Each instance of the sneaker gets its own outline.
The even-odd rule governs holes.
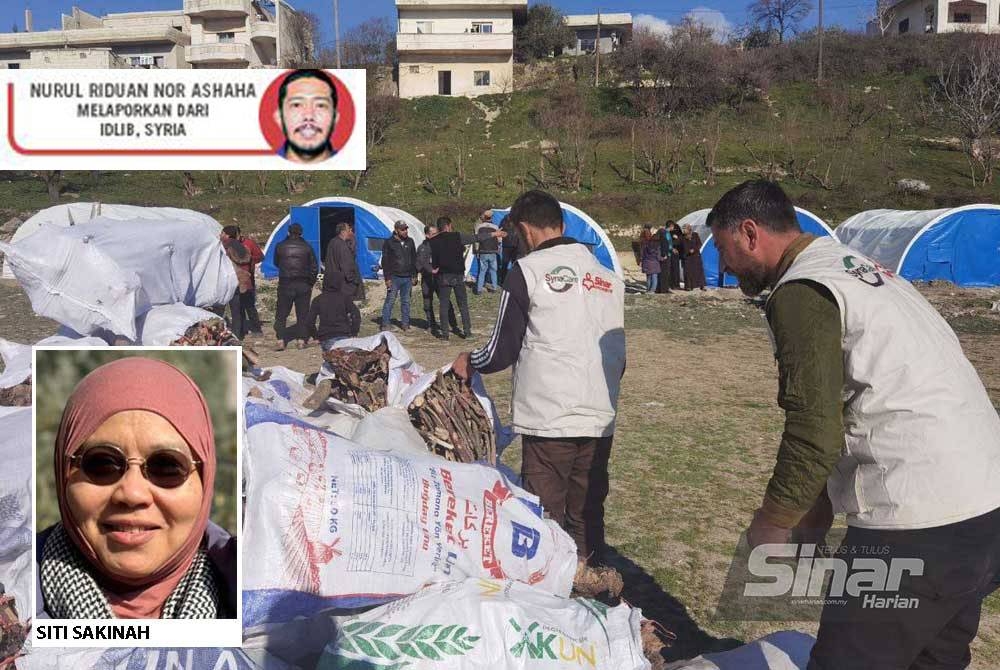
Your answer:
[[[332,379],[324,379],[318,383],[314,391],[303,403],[304,407],[311,410],[315,410],[322,406],[330,396],[332,389]]]
[[[402,325],[401,326],[401,330],[405,332],[410,330],[410,325],[408,324],[404,324]]]

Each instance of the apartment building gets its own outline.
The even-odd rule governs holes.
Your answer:
[[[632,37],[632,17],[630,13],[606,13],[608,14],[574,15],[568,15],[564,17],[564,23],[575,33],[576,39],[575,43],[572,47],[563,49],[562,54],[577,55],[592,54],[599,49],[602,54],[610,53],[618,49]]]
[[[514,25],[527,19],[527,0],[396,0],[398,15],[397,40],[399,94],[403,99],[429,95],[471,96],[512,91],[513,86],[513,67]]]
[[[0,68],[251,68],[277,66],[277,27],[272,3],[261,0],[179,0],[180,8],[167,11],[115,13],[98,16],[73,6],[69,14],[63,14],[60,29],[34,31],[30,9],[26,11],[24,32],[0,33]]]
[[[868,32],[873,35],[882,32],[887,35],[937,33],[956,32],[960,31],[994,33],[1000,32],[1000,0],[987,0],[982,2],[975,0],[902,0],[890,8],[883,18],[884,32],[875,20],[868,24]]]

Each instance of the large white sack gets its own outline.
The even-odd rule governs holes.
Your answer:
[[[623,603],[613,609],[593,600],[561,598],[517,582],[480,579],[429,586],[415,595],[354,617],[340,619],[340,635],[326,647],[316,670],[331,670],[353,667],[404,667],[414,670],[549,670],[583,667],[599,670],[644,670],[652,667],[643,654],[640,633],[641,612]]]
[[[6,593],[13,595],[19,616],[23,620],[30,618],[30,595],[33,585],[31,570],[31,534],[32,412],[30,407],[0,407],[0,466],[0,580]]]
[[[82,334],[92,334],[102,328],[136,341],[135,320],[154,305],[180,303],[196,306],[211,306],[228,302],[238,287],[235,272],[218,239],[203,225],[162,220],[142,221],[123,221],[96,219],[86,225],[66,228],[50,225],[14,244],[0,244],[15,275],[26,291],[36,313],[52,318]]]
[[[543,519],[536,498],[516,486],[495,469],[483,465],[452,463],[433,455],[413,455],[371,450],[308,425],[296,418],[274,412],[270,421],[247,425],[244,462],[251,463],[246,477],[247,497],[243,542],[254,549],[254,560],[244,566],[243,625],[286,620],[323,609],[374,606],[417,591],[424,583],[473,577],[516,579],[557,595],[569,595],[576,568],[576,549],[573,540],[553,521]]]
[[[68,329],[61,329],[58,333],[38,341],[34,346],[61,347],[105,347],[110,345],[106,340],[99,337],[91,336],[83,336]]]
[[[184,335],[188,328],[202,321],[221,318],[216,314],[201,308],[178,303],[166,305],[161,305],[153,307],[147,312],[139,317],[136,324],[137,342],[145,346],[168,346]]]
[[[796,631],[780,631],[766,636],[748,644],[729,651],[709,654],[668,666],[670,670],[805,670],[808,664],[810,653],[815,641],[811,635]]]
[[[80,670],[84,669],[103,670],[290,670],[290,666],[259,649],[245,651],[237,648],[36,648],[17,660],[17,670]]]
[[[269,378],[263,382],[249,377],[244,377],[242,387],[245,403],[245,424],[250,425],[268,420],[275,413],[296,417],[313,426],[331,431],[345,438],[351,438],[356,427],[364,417],[364,412],[358,406],[344,405],[343,411],[331,412],[325,409],[309,410],[302,406],[303,401],[311,395],[314,389],[305,385],[305,375],[282,366],[268,368],[261,368],[260,373],[269,373]]]
[[[0,388],[9,388],[21,384],[31,375],[32,353],[32,346],[21,344],[0,338],[0,358],[5,366],[0,376]]]

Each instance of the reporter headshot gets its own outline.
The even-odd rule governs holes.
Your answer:
[[[216,470],[214,432],[206,400],[192,379],[167,362],[132,356],[102,365],[80,380],[64,407],[55,441],[54,466],[60,521],[38,535],[37,617],[65,619],[150,618],[179,619],[235,618],[236,540],[209,520]]]
[[[277,154],[296,163],[317,163],[327,160],[337,153],[330,141],[337,119],[337,93],[335,84],[328,74],[318,69],[300,69],[287,76],[280,86],[275,120],[280,126],[286,140]]]

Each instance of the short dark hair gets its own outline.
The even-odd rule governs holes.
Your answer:
[[[302,226],[297,223],[291,223],[288,228],[289,235],[294,236],[301,236],[303,232]]]
[[[226,235],[232,238],[237,238],[239,235],[239,228],[234,225],[226,225],[222,230]]]
[[[351,228],[350,224],[345,222],[341,222],[336,224],[335,229],[335,235],[339,235],[346,230]]]
[[[793,204],[778,184],[767,180],[750,180],[744,182],[725,193],[708,214],[706,222],[711,229],[732,229],[745,219],[751,219],[761,226],[776,233],[801,231]]]
[[[559,202],[552,195],[540,190],[531,190],[519,196],[512,206],[508,216],[516,223],[524,223],[535,228],[561,228],[563,224],[562,211]]]
[[[436,224],[439,230],[452,223],[451,218],[446,216],[442,216],[437,219]]]
[[[331,77],[325,71],[318,69],[298,69],[283,80],[279,88],[278,105],[280,110],[287,95],[287,90],[291,83],[302,79],[311,78],[318,79],[327,84],[330,90],[334,108],[336,108],[338,100],[337,91],[336,87]]]

